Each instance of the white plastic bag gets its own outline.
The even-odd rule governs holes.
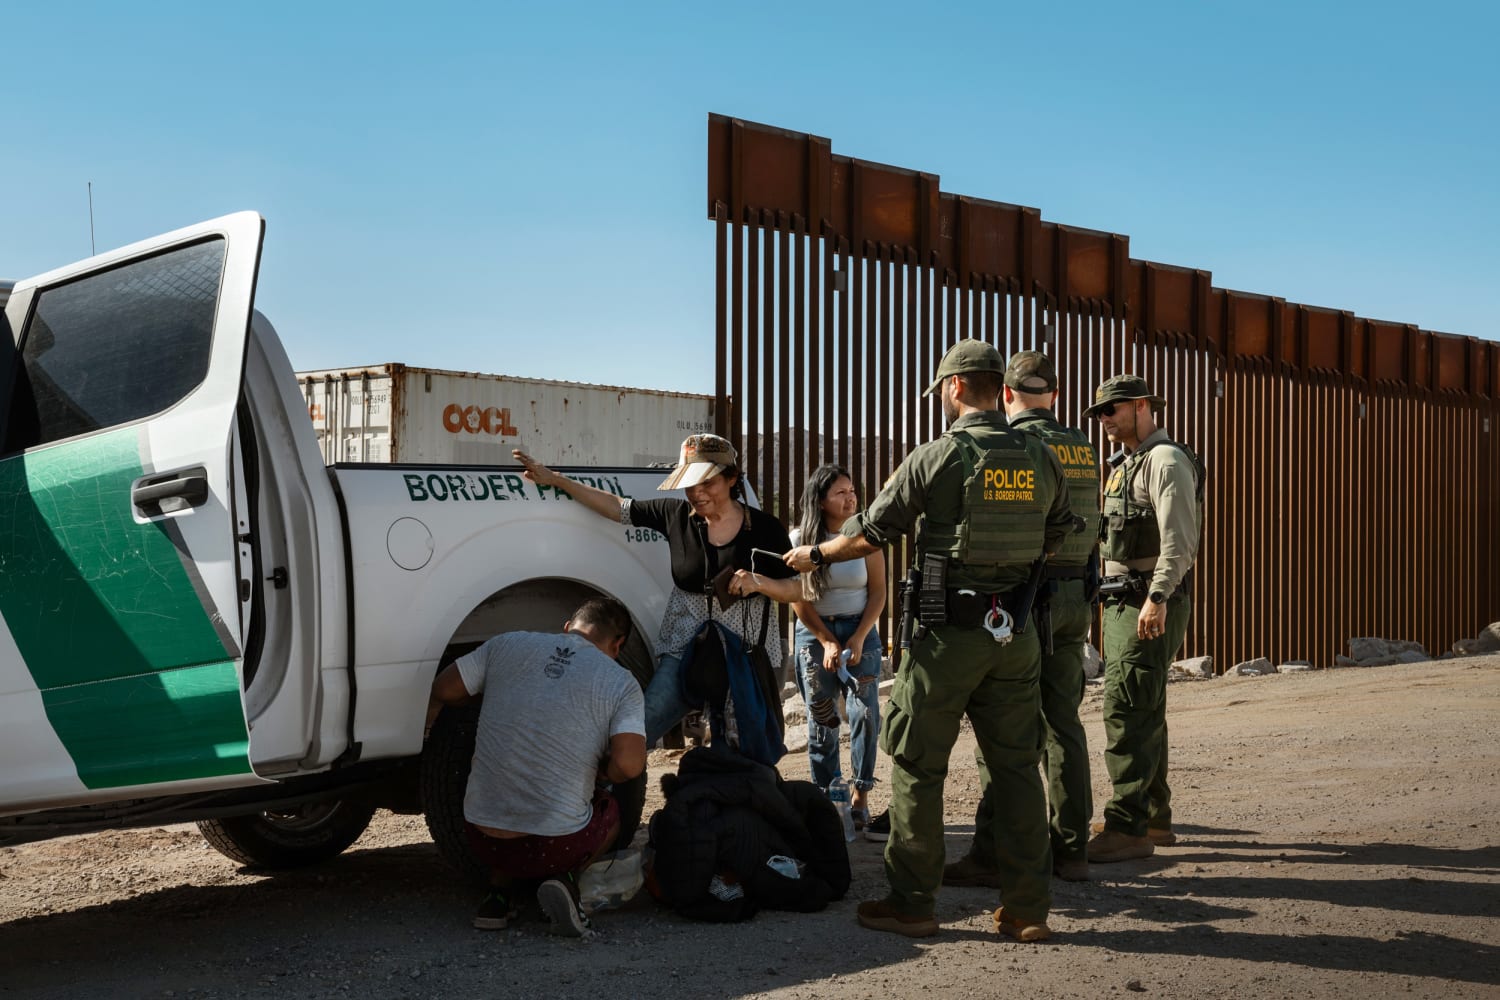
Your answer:
[[[583,908],[590,913],[621,906],[635,895],[643,884],[642,860],[640,851],[634,847],[604,855],[579,876],[579,891]]]

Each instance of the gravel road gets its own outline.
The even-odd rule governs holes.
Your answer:
[[[854,903],[884,891],[880,844],[851,844],[856,883],[846,899],[812,916],[766,912],[739,926],[690,924],[645,899],[595,918],[601,934],[589,943],[552,938],[534,920],[497,934],[474,931],[467,924],[477,901],[442,866],[419,818],[382,814],[352,850],[324,866],[275,877],[237,867],[206,846],[190,826],[73,837],[0,850],[0,997],[434,997],[987,997],[1333,997],[1500,997],[1500,749],[1500,656],[1403,666],[1178,683],[1169,692],[1178,845],[1143,861],[1094,867],[1091,883],[1056,883],[1052,942],[1023,946],[995,936],[987,918],[997,901],[988,889],[943,890],[939,902],[940,935],[920,941],[864,931],[853,922]],[[947,794],[950,858],[964,851],[979,790],[968,731],[955,749]],[[1098,688],[1091,688],[1084,712],[1095,766],[1096,816],[1106,795]],[[807,757],[795,753],[780,765],[788,777],[806,777]],[[655,774],[673,767],[672,754],[657,750],[650,763]]]

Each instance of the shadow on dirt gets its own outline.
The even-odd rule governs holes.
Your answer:
[[[1449,978],[1478,983],[1500,982],[1500,947],[1423,932],[1406,932],[1398,925],[1371,926],[1369,936],[1319,932],[1310,917],[1290,915],[1284,934],[1234,933],[1208,922],[1250,918],[1271,907],[1293,910],[1300,902],[1460,917],[1494,917],[1497,913],[1493,875],[1500,870],[1500,848],[1453,849],[1404,844],[1286,843],[1261,840],[1258,832],[1177,825],[1180,843],[1140,862],[1093,866],[1094,883],[1110,885],[1109,893],[1075,901],[1060,897],[1054,910],[1083,922],[1067,942],[1141,954],[1163,953],[1257,961],[1291,962],[1315,968]],[[1089,929],[1089,920],[1115,916],[1132,917],[1158,925],[1153,930],[1099,931]],[[1243,875],[1195,875],[1204,866],[1242,865],[1248,870]],[[1328,865],[1370,869],[1366,878],[1351,869],[1348,878],[1328,878]],[[1440,877],[1393,876],[1391,868],[1434,873]],[[1297,868],[1322,868],[1317,877],[1298,877]]]
[[[1083,929],[1067,937],[1069,945],[1104,947],[1117,952],[1151,955],[1171,954],[1201,958],[1225,958],[1249,962],[1266,961],[1336,971],[1389,974],[1486,984],[1500,982],[1500,949],[1486,944],[1425,933],[1404,934],[1393,928],[1380,928],[1373,937],[1319,934],[1300,928],[1279,935],[1226,933],[1212,926],[1197,924],[1159,930],[1099,932]],[[1396,934],[1392,939],[1379,935]]]
[[[123,979],[141,994],[195,988],[327,994],[335,988],[376,997],[447,991],[535,992],[540,981],[571,994],[690,982],[698,949],[718,955],[740,991],[757,992],[810,982],[795,942],[807,942],[819,955],[816,978],[845,975],[922,956],[926,944],[854,928],[854,906],[884,891],[880,844],[851,844],[857,883],[845,900],[816,915],[762,912],[757,940],[778,941],[774,949],[746,952],[738,926],[691,924],[648,901],[597,920],[609,958],[550,981],[567,946],[532,921],[505,935],[480,934],[467,926],[478,899],[425,843],[351,851],[323,865],[268,877],[244,868],[235,882],[150,888],[131,898],[0,924],[0,953],[7,960],[4,989],[60,996],[105,995]],[[1175,955],[1484,984],[1500,981],[1500,947],[1385,924],[1371,924],[1365,933],[1327,932],[1295,914],[1298,902],[1426,914],[1494,917],[1494,882],[1462,880],[1464,872],[1482,878],[1496,871],[1495,849],[1441,850],[1402,845],[1266,844],[1254,832],[1182,827],[1183,844],[1146,861],[1095,867],[1091,883],[1055,883],[1055,912],[1066,926],[1056,945],[1142,956]],[[943,940],[997,943],[987,912],[995,903],[992,890],[946,890],[938,898]],[[1367,865],[1372,878],[1299,878],[1296,866]],[[1234,924],[1279,911],[1290,914],[1278,933],[1239,933]],[[1245,866],[1244,875],[1193,874],[1204,855]],[[1421,864],[1446,878],[1400,878],[1376,866]],[[1147,926],[1128,930],[1096,930],[1094,920],[1133,917]],[[967,830],[954,826],[946,842],[950,858],[968,845]],[[814,943],[836,938],[846,943],[837,950]]]
[[[818,977],[852,973],[884,960],[899,962],[920,953],[914,942],[890,936],[853,934],[855,894],[814,915],[763,911],[753,921],[783,946],[746,949],[744,925],[692,923],[660,907],[643,892],[628,907],[594,916],[600,936],[578,962],[580,942],[550,936],[534,906],[525,906],[522,920],[500,933],[474,931],[469,921],[480,898],[442,863],[431,843],[351,851],[321,866],[267,877],[245,868],[233,883],[148,889],[131,898],[0,924],[0,995],[73,999],[206,993],[223,996],[359,996],[366,1000],[413,996],[482,996],[681,995],[702,977],[702,948],[715,955],[737,990],[754,993],[801,984],[808,978],[795,940],[850,934],[865,950],[859,955],[832,953],[819,962]],[[878,845],[869,844],[871,859],[878,860]]]
[[[0,924],[0,933],[9,941],[34,935],[38,942],[81,940],[97,924],[106,920],[113,938],[128,927],[148,937],[162,932],[163,925],[177,918],[230,917],[233,921],[303,919],[314,925],[326,921],[328,912],[349,905],[367,906],[399,898],[402,905],[467,907],[473,894],[441,860],[431,844],[422,844],[349,851],[325,863],[275,874],[248,867],[236,868],[237,874],[260,881],[213,885],[177,885],[95,905]]]

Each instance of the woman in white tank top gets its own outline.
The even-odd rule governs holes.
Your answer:
[[[851,810],[859,828],[868,820],[867,791],[873,787],[879,725],[878,696],[883,647],[876,625],[886,601],[886,574],[883,550],[877,550],[864,558],[816,568],[810,576],[816,599],[792,604],[797,619],[795,660],[799,685],[808,708],[808,750],[813,781],[825,790],[840,775],[838,696],[843,695],[849,725],[852,780]],[[847,470],[837,465],[823,465],[811,473],[802,498],[800,526],[791,532],[791,545],[820,543],[834,537],[859,507],[857,492]],[[849,652],[848,673],[856,682],[855,690],[845,691],[838,674],[842,652]]]

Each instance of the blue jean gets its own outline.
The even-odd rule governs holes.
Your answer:
[[[659,657],[657,667],[644,693],[644,704],[646,744],[649,749],[684,718],[690,707],[681,694],[681,658],[671,654],[664,654]]]
[[[843,692],[836,674],[823,669],[824,650],[822,644],[798,620],[795,631],[795,664],[800,688],[808,708],[808,749],[812,780],[825,790],[836,777],[841,777],[839,754],[839,728],[821,726],[811,715],[811,702],[824,698],[835,698]],[[844,699],[850,732],[851,768],[854,774],[853,787],[864,791],[873,787],[879,726],[879,684],[883,647],[877,628],[872,628],[865,638],[859,663],[848,671],[858,682],[858,696]],[[858,627],[860,615],[824,618],[824,623],[841,644],[846,644]]]

